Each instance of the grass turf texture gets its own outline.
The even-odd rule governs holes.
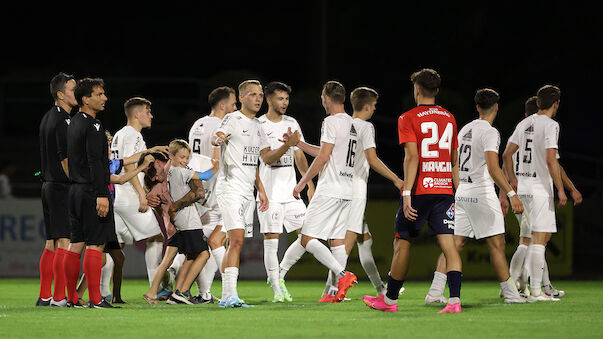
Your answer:
[[[271,304],[272,290],[265,282],[244,281],[239,284],[239,294],[246,302],[256,307],[248,309],[222,309],[215,305],[148,305],[141,297],[148,286],[147,280],[124,280],[122,295],[128,304],[117,310],[71,309],[34,306],[38,293],[38,281],[31,279],[2,279],[0,283],[0,336],[4,338],[29,337],[49,338],[82,337],[98,338],[117,337],[236,337],[240,338],[261,337],[371,337],[376,338],[410,336],[416,337],[600,337],[603,330],[603,284],[599,282],[581,282],[559,281],[557,286],[568,293],[560,302],[514,305],[506,305],[498,298],[499,288],[497,282],[464,282],[462,292],[463,314],[437,314],[443,305],[424,305],[424,296],[429,286],[429,282],[409,282],[405,284],[406,291],[400,296],[398,313],[385,313],[369,309],[362,301],[362,295],[375,293],[369,282],[362,281],[350,290],[348,295],[352,300],[337,304],[323,304],[316,302],[325,285],[321,282],[288,281],[288,287],[294,298],[294,303]],[[217,281],[212,290],[219,297],[220,285]]]

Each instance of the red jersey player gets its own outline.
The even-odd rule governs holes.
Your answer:
[[[397,298],[407,272],[411,245],[410,238],[418,235],[423,225],[428,221],[430,234],[436,235],[447,262],[447,275],[450,292],[449,304],[439,313],[460,313],[461,260],[453,241],[454,225],[454,201],[453,184],[458,185],[457,128],[455,118],[450,112],[435,104],[435,97],[439,90],[441,79],[438,73],[431,69],[424,69],[411,75],[417,107],[401,115],[398,121],[399,143],[405,149],[404,170],[404,189],[401,202],[396,217],[394,252],[390,272],[388,277],[387,292],[384,296],[375,297],[365,296],[364,301],[371,308],[392,312],[397,311]]]

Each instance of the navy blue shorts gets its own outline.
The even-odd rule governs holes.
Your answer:
[[[412,196],[412,206],[417,212],[418,216],[415,221],[411,221],[405,218],[403,210],[403,201],[401,197],[398,211],[396,215],[395,234],[396,238],[408,240],[418,236],[425,222],[428,222],[429,230],[430,235],[445,234],[454,234],[454,196],[450,195],[435,195],[420,195]]]

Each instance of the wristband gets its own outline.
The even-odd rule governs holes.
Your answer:
[[[402,192],[402,196],[409,196],[411,195],[411,191],[409,190],[405,190]]]
[[[513,190],[512,190],[507,193],[507,197],[510,198],[516,195],[516,192]]]

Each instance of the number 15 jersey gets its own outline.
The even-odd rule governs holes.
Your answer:
[[[403,146],[406,142],[413,142],[417,144],[419,160],[417,174],[412,191],[412,195],[435,194],[442,194],[453,195],[453,190],[451,156],[452,150],[457,148],[457,128],[456,121],[453,115],[445,109],[437,105],[420,105],[399,116],[398,125],[399,144]]]

